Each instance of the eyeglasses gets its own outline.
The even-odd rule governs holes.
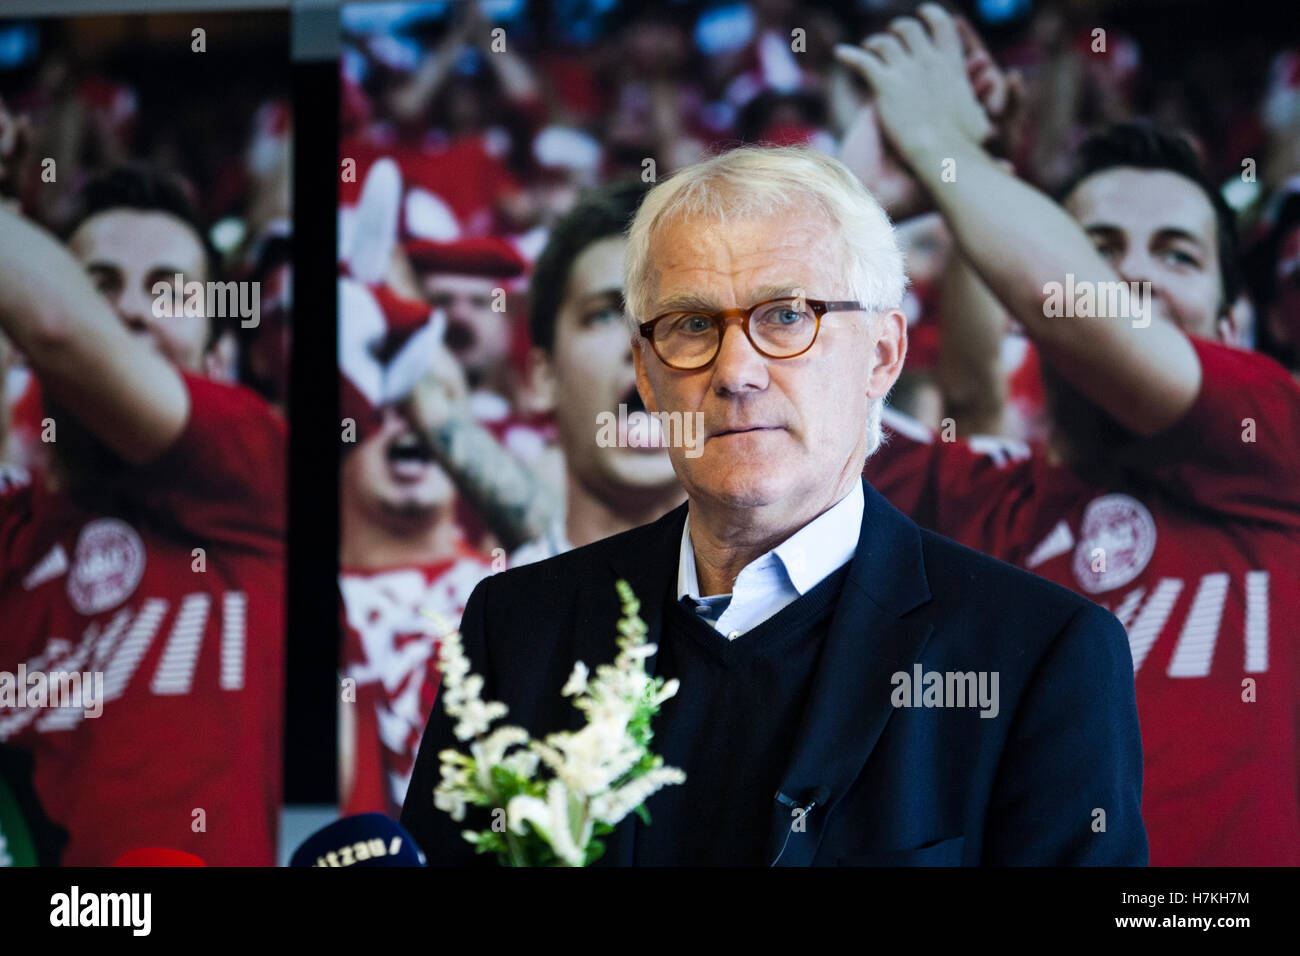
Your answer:
[[[679,370],[699,370],[711,365],[718,355],[726,326],[734,319],[739,319],[746,338],[759,354],[772,359],[792,358],[807,352],[816,341],[822,316],[828,312],[864,310],[858,301],[827,301],[793,297],[762,301],[748,309],[727,309],[711,313],[696,311],[676,311],[665,313],[638,326],[640,334],[650,342],[658,358],[668,367]]]

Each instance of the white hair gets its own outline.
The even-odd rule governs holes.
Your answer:
[[[649,320],[658,276],[651,255],[651,245],[659,229],[687,218],[719,223],[764,219],[809,209],[821,212],[831,222],[833,236],[844,251],[841,263],[851,295],[872,313],[900,307],[906,285],[903,258],[886,212],[844,163],[809,147],[747,147],[730,150],[678,171],[648,192],[630,225],[624,259],[626,315],[636,338],[639,324]],[[881,399],[870,401],[866,426],[868,456],[875,451],[880,442]]]

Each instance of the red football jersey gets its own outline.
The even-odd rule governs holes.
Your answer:
[[[1300,659],[1296,641],[1300,610],[1300,389],[1282,367],[1259,355],[1193,339],[1204,372],[1200,395],[1184,419],[1165,433],[1114,451],[1123,469],[1109,485],[1089,483],[1022,444],[989,438],[946,443],[893,416],[885,444],[868,462],[864,474],[894,505],[937,532],[1071,588],[1112,611],[1127,628],[1133,658],[1144,754],[1143,809],[1153,865],[1294,865],[1300,862]]]
[[[342,795],[341,815],[380,812],[399,817],[413,768],[416,753],[436,696],[439,680],[436,659],[437,634],[457,628],[473,587],[491,571],[490,564],[482,555],[462,546],[459,556],[447,561],[372,571],[342,569],[340,579],[344,616],[343,678],[355,680],[355,705],[345,701],[341,706],[355,706],[354,772],[351,789]]]
[[[126,850],[158,846],[194,853],[212,865],[274,865],[282,773],[284,504],[286,464],[285,425],[252,391],[183,373],[192,407],[182,436],[160,459],[72,496],[48,490],[41,478],[11,471],[0,488],[0,671],[102,674],[102,711],[0,704],[0,741],[34,754],[34,786],[48,816],[70,832],[64,865],[108,865]]]

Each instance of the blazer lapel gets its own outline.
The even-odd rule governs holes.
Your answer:
[[[638,614],[647,626],[647,643],[658,645],[662,633],[664,601],[674,594],[681,536],[688,506],[684,504],[645,528],[645,538],[617,549],[610,557],[608,575],[589,582],[586,596],[589,608],[600,609],[589,618],[601,624],[578,628],[578,657],[594,669],[597,664],[612,662],[615,655],[616,623],[623,615],[614,583],[620,579],[627,580],[641,606]],[[597,865],[628,866],[633,864],[635,839],[639,818],[631,813],[605,839],[605,853]],[[647,673],[654,676],[658,658],[657,653],[645,661]]]
[[[792,825],[801,814],[774,798],[769,830],[767,859],[783,866],[808,866],[815,856],[830,816],[861,770],[892,713],[888,677],[897,671],[910,671],[932,630],[928,622],[902,617],[930,599],[918,527],[898,511],[864,481],[866,503],[858,547],[849,570],[813,681],[808,705],[781,780],[780,793],[803,807],[820,788],[825,795],[792,832]]]

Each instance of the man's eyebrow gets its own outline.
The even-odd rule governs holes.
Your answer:
[[[706,295],[690,292],[674,293],[656,302],[655,314],[679,311],[719,312],[716,300]],[[752,291],[745,305],[752,305],[772,299],[792,297],[800,293],[807,295],[807,290],[797,283],[790,282],[764,285]]]
[[[623,309],[624,301],[623,287],[616,285],[593,291],[583,296],[580,301],[584,306],[612,300],[618,304]]]
[[[1154,234],[1156,241],[1185,241],[1193,244],[1200,248],[1206,248],[1206,242],[1193,231],[1180,226],[1164,226],[1156,230]],[[1085,227],[1085,232],[1089,235],[1098,235],[1122,237],[1126,237],[1127,233],[1123,228],[1117,225],[1103,222],[1090,224]]]
[[[771,299],[801,296],[806,298],[808,294],[807,289],[798,283],[791,282],[765,285],[753,291],[751,305]]]
[[[150,269],[147,275],[147,280],[152,284],[159,281],[173,282],[176,274],[182,274],[183,280],[187,277],[186,270],[178,266],[160,265]]]
[[[1124,236],[1126,231],[1117,225],[1102,222],[1104,223],[1091,223],[1084,226],[1084,232],[1091,236],[1095,234],[1103,234],[1109,236]]]
[[[717,305],[715,300],[703,294],[690,292],[679,292],[657,300],[653,312],[657,314],[679,311],[691,311],[712,312],[717,310]]]
[[[1184,241],[1192,244],[1201,249],[1206,248],[1207,244],[1202,237],[1182,227],[1169,226],[1160,228],[1156,233],[1156,241]]]

